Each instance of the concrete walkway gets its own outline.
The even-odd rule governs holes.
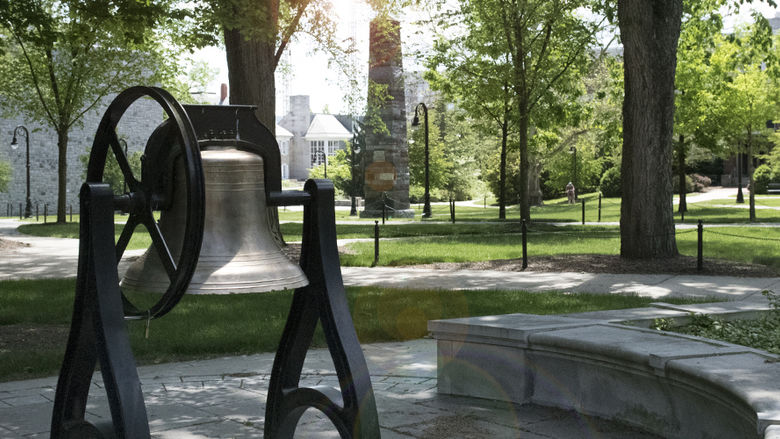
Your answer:
[[[436,349],[433,341],[425,339],[399,343],[367,344],[363,346],[375,389],[383,438],[604,438],[652,438],[656,437],[620,424],[555,409],[438,395],[436,391]],[[262,438],[264,407],[273,353],[139,367],[151,427],[155,438]],[[343,267],[346,285],[377,285],[397,287],[462,289],[520,289],[532,291],[564,290],[607,294],[629,292],[659,298],[674,296],[716,296],[738,301],[748,307],[765,304],[761,289],[780,291],[780,278],[739,278],[704,276],[628,275],[573,273],[517,273],[463,270],[437,270]],[[0,280],[45,277],[71,277],[75,275],[78,241],[72,240],[30,237],[18,235],[16,220],[0,220],[0,237],[23,242],[29,245],[0,253]],[[0,439],[48,437],[48,433],[56,376],[37,380],[0,383]],[[309,352],[302,385],[333,384],[337,382],[327,350],[317,349]],[[338,437],[329,421],[318,412],[305,413],[296,433],[301,438]],[[109,418],[105,395],[99,373],[95,378],[88,409],[88,420]]]
[[[341,267],[345,284],[349,286],[381,286],[422,289],[498,289],[540,291],[554,290],[608,294],[615,293],[634,293],[659,299],[670,296],[717,297],[732,300],[739,300],[750,297],[765,289],[780,291],[780,278],[753,278],[714,276],[676,275],[647,275],[568,272],[562,273],[534,272],[514,272],[483,270],[434,270],[387,267]],[[54,278],[75,277],[78,257],[78,240],[72,239],[33,237],[19,234],[16,229],[20,223],[18,220],[0,219],[0,237],[24,243],[26,246],[4,251],[0,263],[0,280],[31,278]],[[125,252],[127,256],[141,255],[142,249]],[[120,265],[120,273],[125,270],[127,263],[125,257]]]

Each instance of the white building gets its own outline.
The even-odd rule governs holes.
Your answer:
[[[292,136],[280,135],[281,131],[277,127],[277,140],[282,150],[282,158],[283,178],[287,178],[303,180],[308,178],[310,169],[322,163],[325,155],[332,156],[337,150],[346,148],[346,142],[352,138],[351,131],[333,115],[327,114],[315,114],[311,112],[309,104],[309,96],[304,95],[290,96],[290,111],[276,124]],[[287,153],[282,145],[283,139],[288,142]],[[289,172],[285,175],[285,163]]]
[[[289,150],[291,140],[294,136],[291,132],[277,124],[275,127],[276,139],[280,149],[281,159],[281,173],[282,179],[289,179]]]

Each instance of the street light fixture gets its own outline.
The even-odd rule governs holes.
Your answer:
[[[424,137],[425,141],[424,156],[424,195],[423,218],[430,218],[431,216],[430,196],[429,177],[429,135],[428,112],[427,106],[423,103],[419,103],[415,108],[415,113],[411,126],[416,127],[420,125],[419,116],[420,109],[422,109],[424,113]]]
[[[578,186],[577,177],[577,151],[576,147],[572,146],[571,146],[569,150],[571,154],[572,152],[573,158],[573,184],[575,188],[575,202],[578,194],[580,190]]]
[[[29,133],[28,129],[24,125],[19,125],[15,127],[11,144],[12,149],[18,149],[17,135],[24,134],[26,141],[26,203],[24,217],[27,218],[31,217],[31,213],[32,207],[30,193],[30,156]]]

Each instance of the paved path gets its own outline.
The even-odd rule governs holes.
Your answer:
[[[378,285],[404,288],[435,289],[501,289],[539,291],[559,290],[577,292],[602,293],[632,293],[659,298],[670,296],[693,296],[700,297],[713,296],[735,300],[751,297],[765,288],[780,292],[780,278],[747,278],[712,276],[676,275],[636,275],[632,274],[517,272],[481,270],[430,270],[409,268],[373,267],[341,267],[345,285],[356,286]],[[3,252],[0,262],[0,280],[27,278],[51,278],[74,277],[76,273],[78,246],[78,241],[74,239],[46,238],[21,235],[16,231],[18,220],[0,219],[0,237],[26,243],[30,246]],[[128,256],[142,254],[140,250],[126,252]],[[124,263],[119,270],[126,268]]]
[[[417,340],[403,343],[368,344],[363,346],[376,395],[382,438],[487,438],[626,439],[651,439],[656,437],[613,422],[590,418],[577,413],[529,405],[524,406],[467,398],[436,395],[436,356],[434,340]],[[153,437],[166,439],[203,438],[261,438],[272,353],[238,357],[138,367]],[[0,439],[47,438],[56,378],[0,383]],[[309,352],[304,370],[303,385],[336,385],[337,381],[326,350],[319,349]],[[317,412],[305,413],[295,433],[298,438],[338,438],[329,421]],[[90,395],[87,419],[93,421],[110,420],[105,397],[98,374]]]
[[[439,395],[436,391],[436,352],[433,340],[416,340],[402,343],[367,344],[363,346],[375,389],[383,438],[477,438],[518,437],[534,439],[549,438],[651,439],[655,437],[617,423],[587,417],[576,413],[529,405],[519,406],[511,404]],[[247,356],[139,367],[152,432],[154,438],[262,438],[264,406],[273,354]],[[602,293],[634,292],[653,297],[689,295],[696,296],[718,296],[742,301],[747,308],[764,301],[759,292],[767,287],[780,292],[780,278],[734,278],[703,276],[633,275],[571,273],[517,273],[463,270],[436,270],[343,267],[344,278],[347,285],[377,285],[420,288],[557,290]],[[0,279],[74,276],[78,241],[22,236],[15,231],[17,221],[0,219],[0,237],[28,243],[27,247],[3,252],[0,261]],[[0,384],[0,439],[47,437],[56,377]],[[310,350],[304,370],[303,385],[333,384],[337,380],[326,349]],[[315,412],[307,412],[299,425],[296,437],[306,438],[337,437],[328,420]],[[100,377],[96,375],[88,409],[88,420],[108,419],[108,411]]]

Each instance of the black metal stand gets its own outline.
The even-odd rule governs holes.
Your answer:
[[[56,393],[51,430],[51,438],[101,438],[114,437],[141,439],[150,437],[148,420],[125,320],[160,317],[172,309],[185,292],[195,267],[203,233],[202,172],[197,154],[190,154],[185,169],[189,182],[188,230],[180,259],[164,258],[172,285],[156,305],[145,311],[135,308],[120,291],[117,267],[135,226],[152,216],[152,200],[158,200],[156,183],[165,167],[150,167],[143,182],[132,176],[113,129],[125,108],[139,96],[150,95],[162,103],[179,129],[177,138],[185,152],[197,151],[198,145],[228,145],[261,155],[264,161],[266,196],[269,206],[304,205],[304,232],[300,264],[310,284],[295,291],[290,312],[273,367],[266,409],[265,438],[291,438],[301,415],[308,407],[320,410],[331,420],[343,438],[376,438],[380,437],[376,405],[367,367],[348,308],[340,267],[336,238],[333,183],[328,180],[308,180],[303,191],[282,191],[278,147],[272,135],[253,115],[253,107],[221,107],[186,106],[186,113],[160,89],[134,88],[119,95],[106,114],[98,131],[81,197],[80,247],[77,285],[72,324]],[[341,389],[299,387],[302,367],[318,321],[322,325]],[[85,421],[86,406],[92,377],[99,361],[113,422],[97,426]],[[115,197],[108,185],[100,182],[109,144],[126,176],[131,193]],[[152,135],[145,155],[155,164],[159,145],[172,145],[169,135],[177,135],[173,125],[165,121]],[[113,211],[118,207],[130,212],[130,218],[115,246]],[[171,255],[168,243],[152,223],[150,233],[164,255]]]
[[[347,304],[339,263],[335,225],[333,184],[328,180],[308,180],[304,189],[312,198],[304,210],[303,243],[300,264],[308,278],[309,285],[296,290],[287,322],[273,366],[266,411],[265,438],[292,438],[299,418],[307,408],[312,407],[322,411],[334,424],[343,438],[379,438],[379,427],[375,401],[368,371]],[[299,388],[302,367],[318,320],[321,323],[340,383],[340,393],[331,388]]]
[[[113,215],[113,193],[107,184],[86,182],[81,191],[81,235],[77,285],[72,323],[65,355],[57,387],[52,418],[51,438],[96,438],[111,437],[146,438],[150,436],[143,397],[124,319],[124,308],[119,287],[114,242]],[[114,425],[96,427],[84,420],[91,381],[98,360]]]

